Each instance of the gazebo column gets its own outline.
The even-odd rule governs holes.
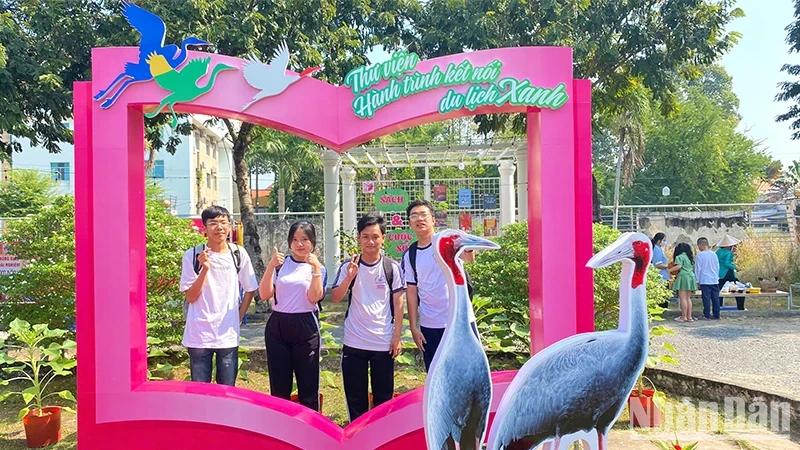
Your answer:
[[[499,191],[500,201],[500,227],[502,227],[515,222],[514,216],[515,205],[513,176],[515,171],[515,167],[511,161],[505,160],[500,163],[499,168],[500,178],[499,183],[500,193]]]
[[[340,250],[339,241],[336,234],[340,229],[339,178],[340,156],[335,152],[328,150],[324,150],[322,158],[324,174],[324,189],[325,223],[324,234],[325,256],[324,264],[329,273],[328,280],[329,285],[333,285],[333,280],[340,256]]]

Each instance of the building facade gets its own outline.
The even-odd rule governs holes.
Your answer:
[[[154,162],[147,174],[147,183],[160,185],[163,189],[165,199],[169,200],[171,211],[178,216],[198,216],[202,210],[212,205],[221,205],[233,212],[238,210],[233,181],[233,166],[231,149],[222,132],[204,124],[206,118],[202,116],[189,116],[186,120],[191,120],[196,129],[188,136],[180,136],[180,142],[174,154],[163,151],[156,153]],[[26,169],[49,173],[56,182],[56,194],[74,194],[75,189],[74,176],[74,147],[67,143],[60,143],[61,153],[50,153],[42,147],[32,147],[28,139],[11,136],[10,140],[18,140],[24,151],[12,155],[11,168],[16,169]],[[72,130],[72,122],[68,121],[64,124]],[[165,130],[167,139],[172,130]]]

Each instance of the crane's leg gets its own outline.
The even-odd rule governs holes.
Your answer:
[[[118,98],[129,85],[143,81],[148,81],[146,80],[135,80],[130,78],[126,80],[114,94],[112,97],[106,99],[101,105],[102,109],[107,109],[111,107],[115,102]]]
[[[110,90],[124,78],[129,75],[124,72],[122,72],[110,83],[106,89],[101,90],[94,96],[94,100],[98,101],[104,97]]]

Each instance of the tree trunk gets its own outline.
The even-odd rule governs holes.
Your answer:
[[[284,212],[286,211],[285,196],[285,189],[283,188],[279,188],[278,193],[278,212],[280,213],[279,217],[282,221],[285,217]]]
[[[601,205],[597,183],[596,177],[593,172],[592,177],[593,186],[592,195],[592,203],[593,223],[602,223],[601,209]]]
[[[243,244],[249,255],[258,280],[262,277],[265,270],[265,265],[262,258],[260,242],[255,216],[253,212],[252,199],[249,184],[248,169],[244,158],[250,144],[249,137],[254,125],[244,122],[238,132],[234,135],[230,121],[226,120],[226,124],[232,137],[233,145],[233,160],[235,181],[240,203],[240,219],[243,225],[244,231]],[[269,303],[261,300],[256,291],[256,312],[269,312]]]

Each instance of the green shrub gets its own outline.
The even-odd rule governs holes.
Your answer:
[[[498,250],[485,251],[477,253],[475,262],[466,265],[473,283],[475,296],[473,306],[481,336],[485,338],[487,347],[494,350],[527,352],[530,346],[528,279],[528,234],[527,222],[509,224],[503,228],[501,236],[491,239],[502,247]]]
[[[527,351],[529,343],[528,247],[527,222],[510,224],[503,228],[501,236],[492,239],[502,247],[498,250],[479,252],[475,262],[466,265],[473,281],[476,297],[473,304],[481,335],[486,337],[488,348],[509,351]],[[619,313],[619,290],[621,266],[617,264],[596,271],[594,276],[595,290],[595,328],[599,331],[617,328]],[[658,306],[673,296],[656,270],[648,270],[647,297],[651,320],[661,320],[660,315],[663,309]],[[621,233],[606,226],[595,224],[593,228],[595,253],[613,243]],[[659,327],[655,333],[664,333]]]
[[[8,243],[10,252],[27,262],[22,270],[14,274],[0,276],[0,291],[8,297],[8,301],[0,302],[0,325],[7,326],[15,316],[33,323],[47,323],[56,328],[74,329],[75,307],[75,268],[74,199],[70,196],[57,197],[52,206],[42,209],[37,213],[24,219],[10,222],[4,238]],[[192,230],[190,220],[173,217],[159,200],[146,200],[146,227],[147,307],[148,335],[157,338],[166,345],[180,344],[184,326],[182,307],[183,294],[179,292],[182,254],[189,248],[205,241],[202,235]]]

